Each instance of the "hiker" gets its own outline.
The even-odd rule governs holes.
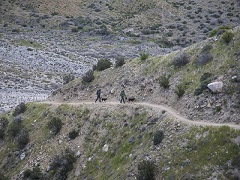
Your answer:
[[[95,103],[96,103],[98,99],[100,103],[101,101],[101,89],[98,89],[96,93],[97,97],[96,101],[95,99]]]
[[[120,103],[123,103],[121,102],[125,103],[125,99],[126,95],[123,89],[120,93]]]

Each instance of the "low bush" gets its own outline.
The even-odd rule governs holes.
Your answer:
[[[0,173],[0,180],[10,180],[10,178],[9,178],[2,173]]]
[[[179,97],[177,98],[180,98],[184,95],[186,86],[185,85],[181,83],[181,84],[176,85],[175,92],[174,90],[175,94]]]
[[[5,134],[5,130],[1,128],[0,129],[0,139],[4,139]]]
[[[209,51],[213,49],[213,46],[209,44],[208,44],[204,46],[203,47],[201,51],[201,53],[206,53],[211,52]]]
[[[170,85],[169,86],[169,82],[170,76],[169,76],[165,74],[159,78],[159,82],[160,86],[166,89],[168,89]]]
[[[111,64],[110,60],[106,59],[100,59],[96,65],[96,70],[98,71],[102,71],[111,67],[112,63]]]
[[[75,76],[71,75],[72,74],[67,74],[63,76],[63,83],[64,85],[67,84],[75,79]]]
[[[70,133],[69,131],[68,137],[71,139],[75,139],[79,134],[79,132],[74,129],[74,131],[73,129]]]
[[[13,116],[16,116],[20,114],[25,112],[27,108],[26,104],[22,102],[23,103],[21,103],[14,109]]]
[[[145,61],[147,58],[148,60],[149,54],[147,53],[142,52],[141,51],[140,56],[141,61]]]
[[[83,74],[82,80],[83,82],[88,83],[93,81],[94,79],[94,74],[93,70],[90,70],[86,72],[84,76]]]
[[[164,132],[160,130],[157,130],[154,134],[153,140],[153,144],[156,145],[160,144],[162,141],[164,137]]]
[[[18,120],[13,120],[9,125],[8,130],[8,134],[14,138],[17,136],[23,127],[22,121],[21,118],[16,119]]]
[[[122,57],[118,57],[116,60],[115,64],[115,68],[123,66],[125,63],[125,59]]]
[[[32,169],[33,170],[28,169],[23,172],[23,177],[24,179],[35,180],[45,180],[46,178],[46,176],[44,175],[39,167],[40,166],[37,166]]]
[[[207,88],[207,83],[208,85],[211,81],[212,74],[210,73],[205,73],[201,76],[200,81],[200,86],[195,89],[194,94],[194,95],[198,95],[202,94],[203,91],[209,88]]]
[[[55,136],[61,129],[63,124],[61,119],[57,117],[53,117],[48,123],[47,125],[48,127]]]
[[[29,140],[29,134],[27,129],[26,128],[22,128],[15,138],[17,145],[19,149],[22,149],[28,144]]]
[[[72,28],[71,31],[74,32],[78,32],[79,30],[79,29],[75,27],[76,28]]]
[[[175,68],[178,68],[186,65],[187,63],[188,65],[189,59],[188,55],[184,52],[174,57],[171,63]]]
[[[76,160],[76,158],[71,150],[67,149],[66,150],[63,154],[59,155],[56,155],[53,160],[51,164],[50,165],[50,171],[54,173],[53,174],[54,178],[52,179],[57,179],[62,180],[67,179],[68,175],[68,174],[73,168],[73,166]]]
[[[0,120],[0,127],[4,129],[6,129],[9,122],[7,118],[5,117],[1,117]]]
[[[211,53],[202,53],[202,55],[201,53],[195,61],[194,64],[197,66],[201,66],[205,65],[214,59],[213,58],[213,57]]]
[[[144,160],[138,164],[138,169],[137,180],[155,180],[156,178],[157,169],[156,166],[153,161],[150,161]]]
[[[234,36],[234,34],[232,32],[228,31],[226,31],[222,36],[223,41],[227,44],[230,43]]]

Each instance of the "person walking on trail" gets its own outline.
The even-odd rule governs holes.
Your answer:
[[[124,90],[123,89],[120,93],[120,103],[123,103],[121,102],[125,103],[125,101],[126,95]]]
[[[95,103],[96,103],[98,99],[100,103],[101,101],[101,89],[98,89],[96,93],[97,97],[96,101],[95,99]]]

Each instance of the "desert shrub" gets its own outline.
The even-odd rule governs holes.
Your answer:
[[[70,132],[69,132],[68,136],[70,139],[74,139],[78,136],[79,132],[74,129],[75,130],[73,130]]]
[[[239,168],[240,166],[240,154],[238,154],[232,161],[232,166],[237,167]]]
[[[161,76],[159,80],[159,82],[160,86],[166,89],[168,89],[170,85],[169,86],[169,82],[170,76],[169,76],[165,74]]]
[[[7,118],[5,117],[1,117],[0,120],[0,128],[1,126],[4,130],[6,128],[9,122]]]
[[[4,139],[5,134],[5,130],[2,128],[0,128],[0,139]]]
[[[171,64],[176,68],[184,66],[187,64],[188,64],[189,60],[189,58],[187,54],[188,53],[182,52],[184,53],[181,53],[173,58],[173,59]]]
[[[201,66],[205,65],[209,62],[213,60],[213,57],[211,53],[203,53],[199,55],[197,59],[196,59],[194,63],[195,63],[196,66]]]
[[[35,180],[44,180],[46,179],[45,175],[44,175],[39,167],[40,166],[37,166],[33,168],[33,170],[28,169],[23,172],[23,177],[24,179]]]
[[[2,173],[0,173],[0,180],[10,180],[10,178],[9,178]]]
[[[19,133],[23,127],[21,118],[16,118],[18,119],[14,119],[9,125],[8,130],[8,134],[13,137],[15,138]]]
[[[21,103],[17,106],[16,107],[14,110],[13,115],[14,116],[16,116],[20,114],[25,112],[27,108],[26,104],[22,102],[23,103]]]
[[[64,75],[63,78],[63,83],[64,85],[69,83],[69,82],[74,80],[75,78],[76,77],[70,74],[66,74],[68,75]]]
[[[232,32],[228,31],[226,31],[222,36],[223,41],[227,44],[230,43],[234,36],[234,34]]]
[[[102,71],[111,67],[112,63],[107,59],[100,59],[96,65],[96,70],[98,71]]]
[[[164,137],[164,132],[160,130],[158,130],[154,133],[153,140],[153,144],[156,145],[160,144],[162,141]]]
[[[155,42],[157,43],[159,47],[164,48],[169,48],[173,46],[173,43],[168,40],[164,35],[162,38]]]
[[[72,28],[71,31],[74,32],[78,32],[79,30],[79,29],[75,27],[76,28]]]
[[[202,94],[202,93],[206,88],[207,90],[207,83],[208,85],[211,81],[211,78],[212,74],[210,73],[205,73],[201,76],[200,81],[200,86],[195,89],[194,94],[194,95],[198,95]]]
[[[48,123],[47,125],[48,127],[55,136],[61,129],[63,124],[62,125],[62,120],[61,119],[57,117],[53,117]]]
[[[180,98],[184,95],[186,86],[183,84],[181,83],[177,85],[176,84],[175,91],[174,90],[175,94],[179,97],[177,98]]]
[[[20,131],[15,138],[17,145],[19,149],[22,149],[28,144],[29,140],[29,135],[28,131],[24,126]]]
[[[83,74],[82,81],[88,83],[93,81],[94,79],[94,74],[93,70],[90,70],[86,72],[84,76]]]
[[[66,150],[63,154],[59,155],[56,155],[53,159],[52,163],[50,165],[50,171],[53,172],[54,179],[63,180],[67,179],[68,174],[73,168],[73,166],[76,160],[76,158],[71,150],[67,149]]]
[[[155,179],[156,175],[156,166],[153,161],[150,161],[144,160],[138,164],[138,170],[137,179],[140,180],[155,180],[156,178]]]
[[[145,61],[147,58],[148,60],[149,54],[147,53],[142,52],[141,51],[140,56],[141,61]]]
[[[201,53],[205,53],[210,52],[211,49],[213,49],[213,46],[209,44],[206,45],[202,48]]]
[[[115,68],[123,66],[125,63],[125,59],[122,57],[118,57],[115,63]]]

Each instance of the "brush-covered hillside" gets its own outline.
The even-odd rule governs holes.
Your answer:
[[[138,57],[140,53],[147,53],[153,56],[166,54],[175,50],[179,50],[192,44],[204,40],[209,36],[215,35],[217,29],[222,26],[233,28],[239,25],[239,19],[240,5],[238,0],[223,0],[219,1],[215,0],[210,1],[206,0],[199,1],[195,0],[184,1],[166,0],[116,0],[112,1],[88,0],[2,0],[0,4],[0,85],[2,89],[0,89],[0,112],[14,108],[20,102],[26,102],[42,100],[48,96],[55,90],[70,80],[80,77],[95,64],[101,59],[108,59],[114,62],[121,57],[126,60]]]
[[[99,61],[94,67],[94,71],[90,70],[81,78],[71,81],[62,88],[54,91],[48,102],[21,104],[12,111],[1,115],[0,144],[0,171],[2,179],[67,179],[71,180],[94,179],[141,179],[240,179],[240,133],[239,129],[240,87],[239,71],[240,63],[240,28],[231,29],[221,27],[214,32],[222,34],[163,56],[150,56],[146,53],[142,53],[140,57],[127,61],[120,59],[113,65],[107,60]],[[128,98],[135,98],[134,102],[119,103],[119,93],[123,88]],[[108,98],[106,102],[94,102],[96,98],[96,91],[100,87],[102,91],[102,97]],[[217,82],[214,86],[208,85]]]

